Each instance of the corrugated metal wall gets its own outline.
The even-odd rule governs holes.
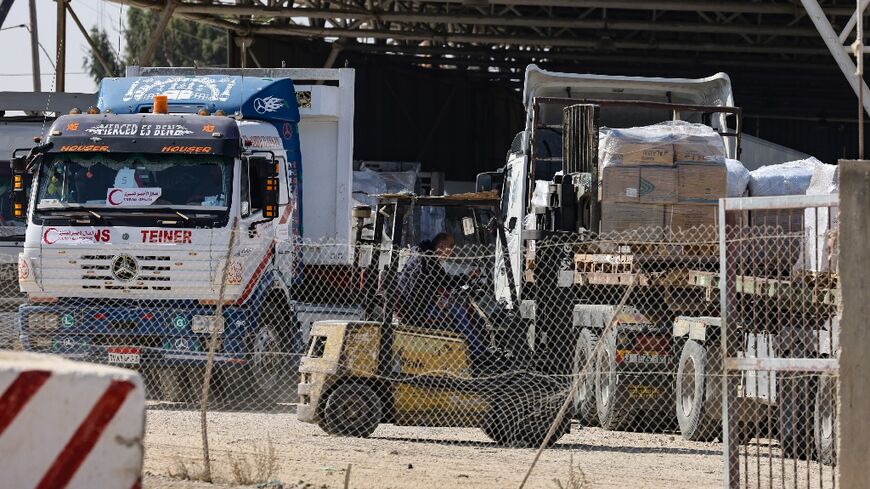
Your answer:
[[[518,92],[509,86],[495,85],[473,78],[462,72],[428,70],[397,62],[386,56],[367,56],[353,53],[338,57],[335,67],[347,65],[356,69],[354,159],[389,161],[419,161],[425,171],[444,171],[448,180],[474,180],[477,173],[504,166],[506,153],[515,134],[523,128],[524,113]],[[288,67],[320,67],[330,50],[324,44],[270,40],[266,43],[261,40],[254,44],[256,56],[264,66],[280,66],[283,60]]]

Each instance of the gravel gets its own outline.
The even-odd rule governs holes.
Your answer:
[[[209,412],[209,437],[214,478],[227,487],[234,487],[230,460],[245,456],[255,465],[254,453],[272,443],[278,469],[264,489],[296,489],[343,488],[346,468],[351,465],[350,487],[356,489],[425,488],[517,488],[534,456],[534,450],[501,448],[493,444],[479,429],[406,427],[381,425],[369,440],[328,436],[316,426],[298,422],[291,408],[286,412]],[[677,489],[718,488],[722,486],[722,444],[687,442],[678,435],[617,432],[610,432],[595,428],[580,428],[575,425],[570,433],[544,453],[526,488],[558,488],[554,479],[567,482],[572,458],[576,474],[582,471],[587,482],[584,488],[636,487]],[[144,487],[216,487],[177,479],[181,463],[193,474],[201,470],[201,445],[200,416],[197,411],[153,408],[148,409]]]

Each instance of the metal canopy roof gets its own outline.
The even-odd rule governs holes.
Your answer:
[[[664,62],[715,52],[719,67],[778,66],[830,69],[830,54],[800,0],[680,0],[660,1],[638,0],[412,0],[219,0],[204,2],[197,0],[111,0],[119,3],[157,10],[224,28],[242,37],[265,35],[337,40],[336,49],[393,54],[408,57],[411,63],[438,63],[445,67],[470,67],[495,74],[520,72],[527,62],[572,61],[599,57],[628,62],[648,61],[651,53]],[[829,0],[822,5],[834,28],[846,28],[855,9],[855,0]]]

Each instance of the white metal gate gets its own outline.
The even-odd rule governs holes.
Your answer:
[[[840,300],[837,262],[838,194],[721,199],[719,212],[720,266],[719,282],[722,323],[723,381],[723,432],[726,487],[832,488],[836,486],[837,401],[838,343]]]

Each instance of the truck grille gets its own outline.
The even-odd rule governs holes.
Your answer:
[[[87,282],[83,285],[83,289],[115,291],[167,291],[172,290],[170,283],[171,257],[163,255],[134,255],[138,266],[138,270],[135,277],[128,282],[120,281],[113,275],[112,266],[117,255],[100,254],[84,255],[79,259],[82,280]]]

